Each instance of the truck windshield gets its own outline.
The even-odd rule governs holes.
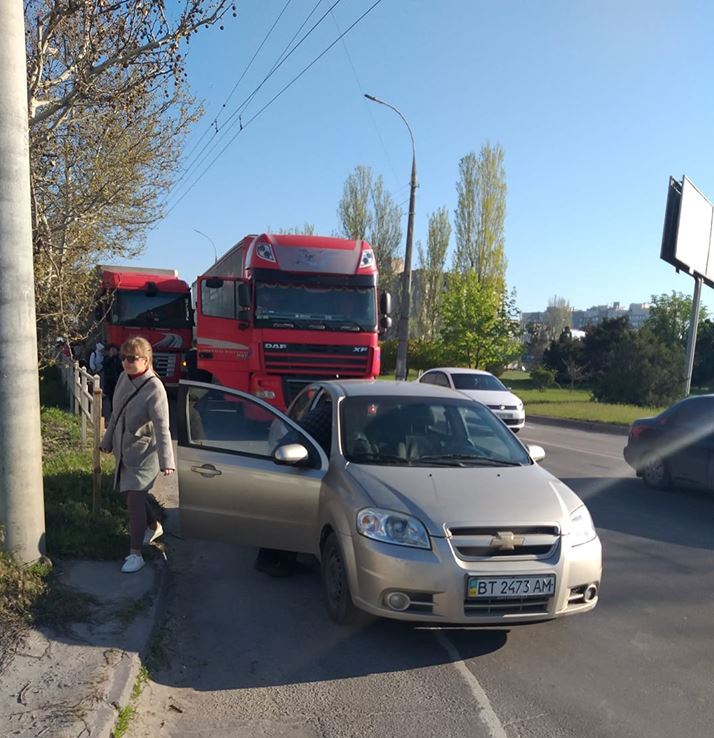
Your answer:
[[[352,331],[374,331],[376,327],[376,304],[374,287],[309,286],[292,284],[274,284],[263,282],[257,282],[256,290],[255,325],[289,327],[302,328],[318,323],[326,329]]]
[[[119,290],[115,293],[111,311],[112,323],[117,325],[177,328],[191,327],[189,295],[181,293],[160,292],[152,296],[147,296],[144,292]]]

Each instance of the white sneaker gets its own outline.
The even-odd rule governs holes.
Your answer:
[[[155,529],[147,528],[143,539],[143,545],[148,545],[158,538],[162,536],[164,532],[161,523],[157,521]]]
[[[131,554],[126,557],[120,572],[127,573],[133,573],[138,571],[145,566],[145,562],[142,556],[138,554]]]

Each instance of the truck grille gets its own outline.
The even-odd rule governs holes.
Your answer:
[[[452,547],[457,557],[462,560],[467,561],[503,559],[503,558],[529,560],[544,559],[550,557],[557,549],[559,541],[559,528],[553,525],[533,526],[461,526],[447,529]],[[508,547],[509,536],[502,533],[512,533],[515,540],[513,549]]]
[[[312,378],[343,377],[363,377],[367,375],[371,360],[371,353],[368,346],[345,346],[279,343],[263,343],[263,354],[266,372],[274,374],[308,375]]]
[[[161,377],[170,377],[175,375],[176,368],[177,354],[173,353],[159,353],[153,353],[153,366],[157,375]]]

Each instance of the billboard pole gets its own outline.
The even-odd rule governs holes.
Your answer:
[[[4,0],[0,14],[0,167],[0,325],[0,523],[4,529],[4,539],[0,545],[18,561],[24,563],[35,561],[44,553],[45,535],[36,326],[33,261],[24,12],[23,0]]]
[[[688,396],[690,392],[698,327],[698,322],[700,307],[702,278],[696,275],[694,277],[694,290],[692,302],[692,307],[689,332],[687,346],[687,368],[685,377],[684,396]]]

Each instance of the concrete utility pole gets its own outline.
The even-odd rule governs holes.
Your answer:
[[[45,551],[45,535],[36,325],[34,290],[30,181],[24,14],[22,0],[3,0],[0,15],[0,175],[0,523],[4,528],[4,548],[20,563],[36,561]]]
[[[396,107],[372,95],[364,94],[367,99],[385,106],[396,112],[405,124],[410,136],[412,147],[412,163],[410,185],[410,198],[404,264],[404,269],[402,275],[402,290],[398,331],[398,340],[395,379],[403,381],[407,379],[407,362],[409,331],[409,322],[411,295],[411,274],[415,197],[417,185],[415,149],[414,138],[410,127],[405,117]]]

